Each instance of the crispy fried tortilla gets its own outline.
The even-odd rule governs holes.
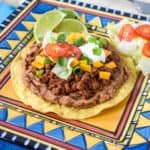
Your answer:
[[[16,93],[20,99],[20,101],[28,105],[32,106],[32,108],[39,111],[44,113],[53,112],[65,118],[72,119],[82,119],[91,117],[99,114],[102,110],[112,107],[116,105],[125,99],[131,92],[134,86],[136,79],[137,75],[136,73],[136,69],[133,62],[130,58],[122,56],[121,57],[123,61],[123,64],[127,71],[129,76],[128,78],[115,95],[114,97],[107,101],[102,103],[98,104],[95,106],[88,108],[78,108],[68,107],[63,105],[57,104],[52,103],[48,101],[46,101],[40,97],[31,92],[24,84],[22,78],[23,71],[22,64],[22,60],[25,55],[26,55],[27,51],[27,49],[25,49],[25,50],[18,54],[16,58],[14,60],[11,65],[11,76],[13,85],[16,92]]]

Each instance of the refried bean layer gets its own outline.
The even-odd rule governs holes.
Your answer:
[[[106,62],[114,61],[118,67],[111,69],[104,66],[100,68],[96,69],[97,68],[93,68],[91,73],[86,72],[82,72],[84,73],[80,75],[73,75],[73,74],[66,80],[61,79],[58,77],[51,71],[54,66],[54,64],[46,64],[43,69],[44,69],[44,73],[39,77],[35,76],[36,68],[31,65],[32,61],[34,61],[35,57],[42,51],[41,46],[41,44],[36,44],[34,43],[30,48],[29,52],[25,57],[23,60],[23,69],[24,67],[23,78],[24,84],[35,94],[41,97],[46,101],[50,101],[52,103],[56,103],[64,105],[70,107],[82,108],[86,108],[91,107],[97,104],[107,101],[112,98],[121,86],[126,80],[128,78],[128,74],[123,66],[122,61],[120,57],[118,52],[114,51],[112,47],[109,44],[106,48],[112,52],[112,54],[107,57]],[[111,76],[110,80],[106,80],[102,79],[99,78],[99,71],[106,71],[111,72]]]

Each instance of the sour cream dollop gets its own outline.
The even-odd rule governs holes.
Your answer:
[[[94,54],[93,51],[93,50],[95,47],[98,48],[98,45],[94,43],[87,43],[79,47],[83,54],[87,56],[87,57],[93,61],[97,61],[98,60],[104,62],[106,61],[106,56],[104,51],[102,48],[101,54],[99,56]]]

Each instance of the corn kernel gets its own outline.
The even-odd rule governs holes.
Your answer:
[[[110,50],[104,50],[106,57],[110,56],[112,53]]]
[[[42,50],[40,54],[42,56],[46,56],[46,54],[45,50]]]
[[[103,63],[102,63],[98,60],[93,63],[93,67],[98,68],[102,67],[103,65]]]
[[[100,71],[99,74],[99,78],[101,79],[110,80],[111,74],[110,72],[102,71]]]
[[[45,60],[45,57],[38,55],[35,57],[35,61],[39,62],[40,63],[44,64]]]
[[[71,62],[71,66],[74,67],[78,65],[79,63],[79,62],[76,58],[72,60],[74,61]]]
[[[36,61],[33,61],[32,64],[32,66],[37,67],[35,68],[41,69],[45,66],[44,65]]]
[[[73,42],[74,44],[74,40],[75,41],[81,37],[85,40],[86,39],[86,35],[83,33],[71,33],[69,36],[68,34],[67,41],[72,44]]]
[[[34,61],[32,63],[33,66],[39,69],[43,68],[45,63],[45,57],[39,55],[37,56],[36,56]]]
[[[106,64],[104,65],[108,68],[111,68],[112,69],[117,67],[116,63],[113,61],[111,61]]]
[[[92,69],[91,65],[89,65],[81,64],[80,66],[82,70],[89,72],[93,71],[92,70]]]
[[[81,60],[79,61],[80,65],[84,64],[82,65],[88,65],[88,64],[87,60]]]

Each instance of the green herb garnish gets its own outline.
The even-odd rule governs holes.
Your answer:
[[[94,63],[92,61],[92,60],[85,55],[84,54],[81,56],[81,60],[87,60],[87,61],[89,65]]]
[[[103,47],[103,44],[98,40],[97,39],[96,43],[100,49],[101,48]]]
[[[44,69],[39,69],[38,71],[37,69],[35,73],[37,77],[39,77],[44,73]]]
[[[80,46],[83,45],[84,41],[82,37],[78,38],[77,40],[75,40],[73,44],[76,46]]]
[[[91,43],[96,43],[97,40],[96,37],[91,36],[91,37],[88,38],[88,42]]]
[[[78,66],[77,66],[73,68],[73,74],[78,74],[79,75],[83,73],[83,69],[82,71],[81,68]]]
[[[106,46],[108,42],[107,41],[105,38],[101,37],[99,40],[102,46],[102,47]]]
[[[59,57],[61,58],[57,58],[59,59],[57,60],[59,65],[63,67],[67,66],[68,62],[68,59],[63,57]]]
[[[65,42],[66,40],[66,36],[63,32],[63,34],[60,34],[57,38],[57,42]]]
[[[51,64],[53,62],[49,59],[51,58],[46,57],[44,63],[47,64]]]
[[[97,47],[93,48],[93,54],[99,56],[101,55],[102,51],[102,49]]]

